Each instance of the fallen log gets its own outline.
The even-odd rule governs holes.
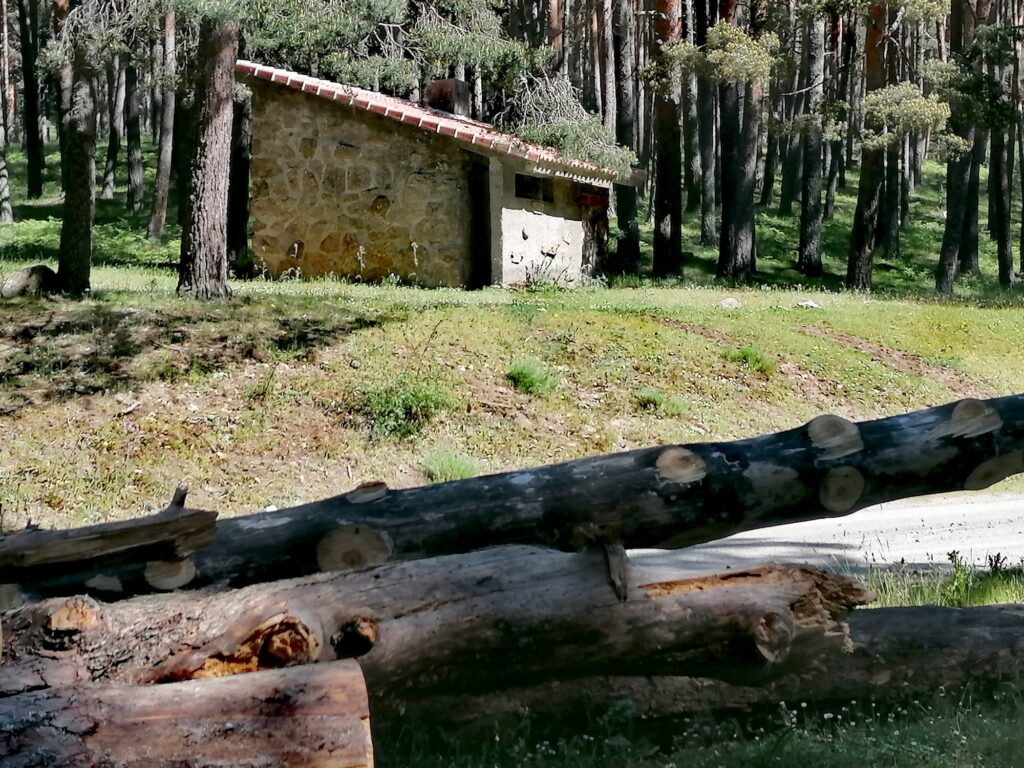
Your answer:
[[[740,685],[700,675],[613,675],[552,681],[503,689],[499,695],[477,694],[439,695],[381,701],[375,713],[383,718],[398,711],[417,722],[453,723],[521,717],[525,712],[542,717],[566,712],[589,713],[592,718],[614,705],[627,705],[625,710],[640,718],[676,717],[703,712],[744,711],[760,707],[778,707],[781,701],[794,709],[803,704],[900,701],[930,697],[943,689],[952,697],[968,686],[984,687],[1005,680],[1019,685],[1024,673],[1024,606],[1014,604],[971,608],[913,607],[856,610],[848,618],[850,646],[840,657],[822,655],[800,670],[766,679],[759,685]]]
[[[644,675],[700,674],[754,685],[821,657],[837,658],[847,642],[844,620],[850,608],[873,597],[850,579],[799,566],[774,566],[709,576],[674,575],[660,567],[652,579],[638,566],[630,565],[628,601],[620,601],[606,580],[600,552],[572,554],[530,547],[504,547],[463,555],[396,563],[369,570],[252,586],[235,591],[147,596],[103,605],[88,597],[53,598],[5,614],[5,663],[18,664],[41,652],[74,657],[89,669],[94,680],[133,684],[175,681],[357,656],[374,697],[492,691],[525,683],[613,673]]]
[[[111,600],[161,589],[237,586],[329,571],[363,568],[394,560],[466,552],[485,546],[526,543],[573,551],[595,544],[619,543],[629,547],[678,547],[721,538],[735,532],[815,518],[840,516],[877,503],[918,495],[985,488],[1024,469],[1024,394],[983,401],[970,399],[909,414],[855,424],[837,416],[823,415],[796,429],[740,441],[657,447],[426,487],[393,491],[380,484],[360,487],[351,493],[285,510],[217,520],[214,542],[192,555],[167,561],[148,560],[99,569],[90,563],[28,567],[0,559],[0,585],[21,585],[6,592],[38,596],[89,593]]]
[[[203,766],[335,765],[360,768],[373,766],[367,695],[358,664],[349,660],[320,665],[150,687],[79,684],[30,692],[0,700],[0,764],[15,766],[139,766],[173,765],[182,767]]]

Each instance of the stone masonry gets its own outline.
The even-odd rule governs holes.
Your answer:
[[[478,158],[446,139],[346,105],[312,97],[276,84],[251,80],[254,91],[253,182],[254,255],[271,275],[318,276],[332,274],[371,281],[395,275],[404,282],[432,286],[468,284],[470,274],[471,254],[469,168]]]

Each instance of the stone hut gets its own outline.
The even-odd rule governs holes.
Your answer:
[[[406,282],[430,286],[516,285],[535,279],[573,285],[597,267],[606,241],[609,192],[613,183],[632,184],[635,177],[621,177],[615,171],[564,158],[553,149],[525,142],[482,123],[385,95],[240,60],[236,74],[253,90],[252,203],[254,258],[270,275],[337,276],[374,281],[393,275]]]

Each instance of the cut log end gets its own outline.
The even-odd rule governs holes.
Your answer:
[[[382,482],[369,482],[361,485],[345,495],[345,499],[352,504],[362,504],[374,502],[386,497],[389,491],[388,486]]]
[[[1024,472],[1024,452],[1018,450],[987,460],[976,467],[968,476],[964,485],[965,490],[981,490],[1003,480],[1012,475]]]
[[[859,427],[855,423],[836,415],[826,414],[817,417],[810,421],[807,426],[808,436],[812,446],[818,453],[819,458],[827,460],[838,459],[861,451],[865,447]]]
[[[988,404],[981,400],[969,398],[959,401],[953,409],[947,434],[958,437],[974,437],[998,430],[1004,425],[997,411]]]
[[[863,494],[866,485],[863,475],[854,467],[839,467],[831,470],[826,474],[820,486],[819,499],[823,507],[832,513],[844,513],[852,510]]]
[[[792,618],[776,612],[763,614],[755,627],[753,634],[756,647],[761,656],[770,664],[782,663],[789,655],[796,632]]]
[[[146,564],[144,571],[144,577],[147,583],[156,590],[169,591],[181,588],[190,583],[196,577],[196,568],[190,557],[175,561],[152,561]]]
[[[697,454],[687,449],[679,447],[672,447],[663,451],[657,458],[656,466],[662,478],[673,483],[695,483],[703,479],[707,474],[707,470],[704,460]]]
[[[346,571],[385,563],[391,558],[394,548],[390,538],[385,532],[365,525],[342,525],[326,534],[317,544],[316,553],[318,569],[323,572],[338,571]]]

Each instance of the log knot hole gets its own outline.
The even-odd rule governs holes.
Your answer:
[[[656,466],[661,478],[674,483],[688,484],[698,482],[706,476],[707,471],[705,462],[697,453],[681,447],[670,447],[660,453],[656,461]]]
[[[366,654],[373,648],[378,639],[378,628],[377,623],[374,619],[367,617],[359,617],[343,625],[339,629],[329,640],[337,659],[352,658],[357,658]]]

